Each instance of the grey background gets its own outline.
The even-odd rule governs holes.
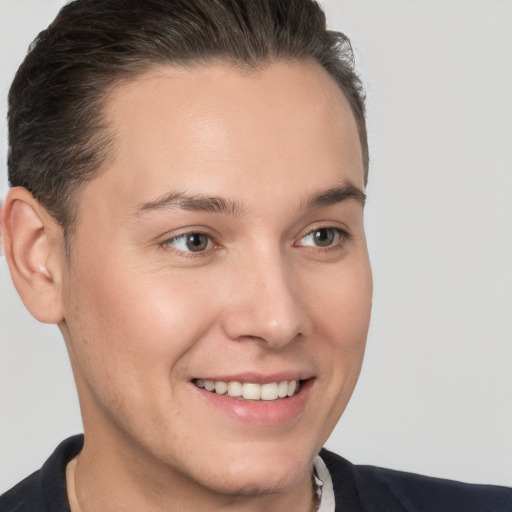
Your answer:
[[[327,0],[324,4],[332,27],[346,32],[352,39],[359,67],[368,86],[368,115],[372,163],[366,219],[375,280],[374,310],[365,365],[352,401],[327,446],[355,461],[474,482],[512,485],[512,205],[512,1],[502,0]],[[82,429],[76,395],[63,343],[56,327],[38,324],[24,309],[10,281],[4,257],[0,258],[0,493],[39,467],[61,439]],[[52,20],[62,0],[0,0],[0,118],[5,119],[7,89],[31,39]],[[0,122],[0,199],[6,194],[6,125]]]

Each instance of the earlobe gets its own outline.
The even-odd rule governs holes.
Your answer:
[[[10,188],[2,208],[1,225],[4,250],[14,284],[22,300],[29,311],[35,318],[44,323],[59,323],[62,319],[60,280],[62,260],[60,242],[60,228],[38,201],[25,188],[19,187]]]

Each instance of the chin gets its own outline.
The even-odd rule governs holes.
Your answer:
[[[284,492],[310,478],[314,456],[307,455],[295,449],[295,453],[286,453],[286,450],[255,447],[249,443],[244,453],[230,453],[228,449],[221,460],[217,459],[214,464],[207,468],[203,465],[199,480],[206,487],[215,492],[228,495],[250,496],[274,494]]]
[[[300,468],[300,471],[296,467],[291,470],[286,468],[280,469],[266,467],[260,471],[253,468],[239,468],[235,467],[221,474],[210,475],[203,485],[220,494],[235,496],[243,496],[270,495],[284,492],[293,487],[303,480],[304,477],[310,473],[310,469]]]

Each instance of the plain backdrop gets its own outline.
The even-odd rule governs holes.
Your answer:
[[[355,395],[327,446],[357,463],[365,463],[473,482],[512,485],[512,2],[508,0],[325,0],[330,27],[346,32],[352,39],[358,65],[368,89],[368,121],[372,160],[366,221],[375,281],[374,308],[365,364]],[[76,394],[63,342],[56,326],[40,325],[25,311],[10,281],[4,256],[0,260],[0,493],[37,468],[64,437],[82,431]],[[50,22],[63,2],[58,0],[0,0],[0,199],[7,191],[6,95],[14,73],[33,37]]]

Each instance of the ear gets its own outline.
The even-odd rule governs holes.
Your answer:
[[[64,318],[61,303],[61,279],[64,260],[64,248],[62,230],[45,209],[31,194],[28,190],[22,187],[14,187],[9,190],[2,207],[1,228],[4,251],[14,284],[23,302],[31,314],[40,321],[46,323],[58,323]]]

